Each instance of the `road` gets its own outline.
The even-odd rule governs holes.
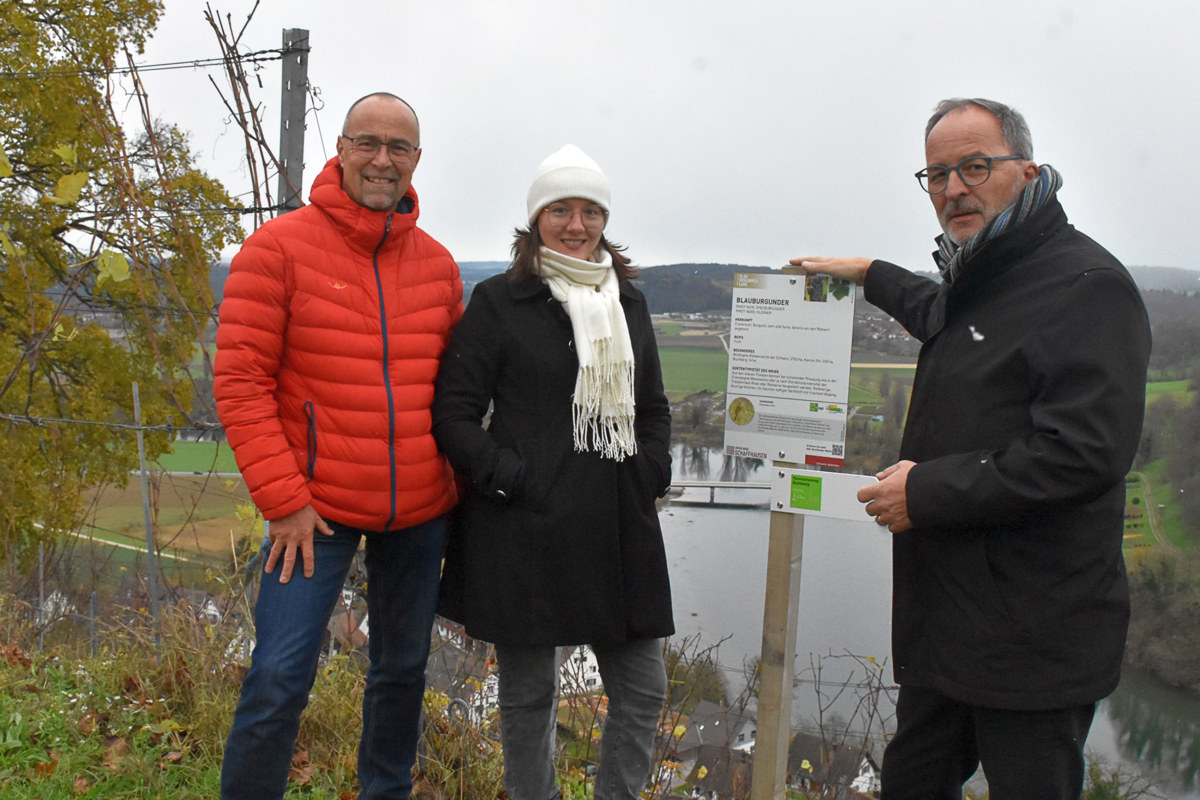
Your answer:
[[[1158,505],[1154,502],[1153,491],[1153,484],[1143,472],[1133,472],[1132,475],[1136,476],[1144,488],[1143,495],[1143,500],[1145,507],[1145,517],[1155,544],[1163,547],[1173,552],[1178,552],[1179,548],[1169,539],[1161,529],[1161,523]]]

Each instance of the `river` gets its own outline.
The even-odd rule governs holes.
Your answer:
[[[829,699],[843,683],[860,684],[874,673],[890,686],[890,626],[891,552],[889,535],[867,518],[860,522],[809,517],[805,521],[796,659],[797,687],[793,702],[793,728],[812,728],[822,705],[827,730],[867,733],[877,743],[881,728],[856,711],[870,692],[850,686],[835,704]],[[693,636],[697,647],[720,646],[715,650],[731,696],[745,686],[743,667],[760,652],[769,522],[765,490],[717,490],[717,501],[763,505],[734,508],[692,504],[709,499],[707,490],[690,489],[660,512],[671,576],[678,639]],[[1180,800],[1200,800],[1200,697],[1168,687],[1150,675],[1126,668],[1119,689],[1101,704],[1086,745],[1089,758],[1153,782],[1158,796]],[[722,479],[719,455],[710,469],[680,471],[681,459],[676,456],[676,477]],[[890,719],[893,697],[884,692],[877,707]],[[741,467],[742,479],[763,482],[766,474]]]

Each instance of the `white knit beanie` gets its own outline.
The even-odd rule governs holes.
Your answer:
[[[610,204],[610,183],[596,162],[575,145],[567,144],[544,160],[537,169],[527,195],[527,208],[530,225],[533,225],[540,211],[551,203],[568,198],[581,198],[595,203],[608,212]]]

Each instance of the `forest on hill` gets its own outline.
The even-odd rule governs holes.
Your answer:
[[[735,274],[740,273],[755,273],[775,271],[773,267],[730,264],[703,264],[681,263],[661,266],[642,267],[635,282],[647,297],[652,313],[728,312],[731,304],[731,293]],[[1128,269],[1145,296],[1152,318],[1161,315],[1177,318],[1194,312],[1200,305],[1200,271],[1166,267],[1133,266]],[[507,262],[487,261],[483,262],[461,262],[460,268],[467,296],[475,284],[506,269]],[[214,268],[214,281],[222,281]]]

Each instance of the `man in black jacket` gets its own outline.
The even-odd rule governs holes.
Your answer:
[[[941,102],[926,128],[926,166],[916,176],[932,201],[944,234],[938,237],[940,284],[878,259],[795,258],[809,273],[829,273],[864,285],[866,299],[893,316],[922,343],[899,462],[880,473],[878,482],[858,493],[868,513],[894,534],[893,661],[899,692],[896,733],[884,754],[882,789],[884,800],[961,798],[962,785],[982,763],[992,798],[1079,798],[1084,778],[1083,746],[1097,705],[1118,683],[1129,610],[1123,555],[1124,480],[1141,434],[1150,331],[1140,294],[1124,267],[1108,252],[1069,224],[1056,196],[1063,180],[1052,167],[1034,163],[1028,126],[1017,111],[994,101],[954,99]]]

